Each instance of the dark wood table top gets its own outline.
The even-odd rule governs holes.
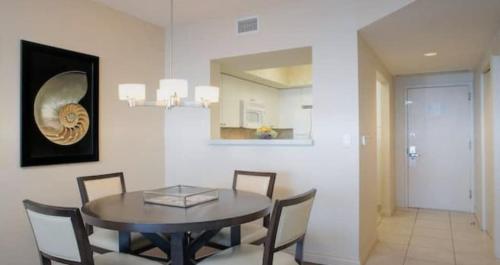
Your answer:
[[[224,189],[219,189],[219,199],[188,208],[182,208],[144,203],[142,191],[113,195],[92,201],[84,205],[82,211],[85,222],[91,225],[108,229],[134,232],[157,233],[172,233],[190,231],[212,230],[224,227],[238,225],[256,220],[269,214],[272,201],[268,197],[254,193]]]

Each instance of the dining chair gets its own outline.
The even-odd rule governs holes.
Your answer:
[[[233,184],[232,188],[235,190],[252,192],[267,196],[272,200],[276,178],[276,173],[272,172],[259,172],[236,170],[233,177]],[[255,244],[259,244],[263,243],[267,233],[267,229],[269,225],[269,220],[270,216],[263,217],[263,219],[241,225],[241,243]],[[229,227],[223,229],[210,240],[210,246],[220,249],[224,249],[231,246],[231,230]]]
[[[236,264],[241,265],[254,265],[258,264],[267,265],[294,265],[303,263],[303,255],[304,241],[316,190],[314,189],[310,191],[292,198],[281,200],[276,200],[273,210],[268,233],[263,246],[244,244],[233,247],[222,251],[201,261],[198,265],[232,265]],[[281,251],[295,244],[296,246],[295,256]]]
[[[29,200],[24,200],[23,203],[32,229],[39,254],[41,265],[49,265],[55,262],[71,265],[161,265],[161,263],[134,256],[121,253],[111,252],[104,254],[93,255],[92,251],[79,208],[72,208],[58,207],[40,204]]]
[[[80,193],[82,204],[83,205],[90,201],[98,199],[107,196],[125,193],[126,191],[124,176],[122,172],[108,174],[78,177],[77,181]],[[104,253],[112,251],[119,252],[119,232],[114,230],[110,230],[102,228],[86,225],[87,232],[89,236],[89,240],[93,250],[98,253]],[[154,247],[151,242],[138,233],[131,233],[131,243],[130,248],[132,253],[138,254],[148,250]]]

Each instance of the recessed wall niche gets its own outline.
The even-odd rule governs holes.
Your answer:
[[[212,139],[226,139],[230,140],[245,139],[311,139],[312,133],[312,117],[313,101],[312,92],[313,88],[312,79],[313,68],[311,47],[298,48],[216,59],[211,61],[211,84],[220,87],[220,96],[219,103],[211,105],[211,129]]]

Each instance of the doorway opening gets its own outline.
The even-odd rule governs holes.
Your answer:
[[[498,88],[494,80],[500,80],[500,74],[492,70],[491,77],[483,71],[486,64],[500,68],[500,58],[495,59],[500,52],[500,30],[498,22],[500,15],[500,2],[493,0],[480,1],[454,0],[433,1],[417,0],[359,30],[358,41],[360,116],[360,251],[362,259],[377,237],[374,227],[380,222],[381,216],[390,215],[398,208],[413,207],[465,212],[477,216],[483,228],[496,237],[496,253],[500,258],[500,220],[494,218],[494,212],[500,208],[494,186],[494,165],[498,163],[493,154],[497,148],[494,144],[496,118],[492,114],[500,109],[495,107],[495,95],[490,92]],[[384,101],[384,91],[389,91],[389,107]],[[389,112],[389,125],[383,121],[385,111]],[[380,74],[386,79],[389,89],[385,89]],[[387,140],[392,149],[386,150]]]

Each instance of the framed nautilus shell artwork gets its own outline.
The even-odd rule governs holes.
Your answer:
[[[21,47],[21,142],[21,166],[27,166],[98,161],[98,105],[99,57],[25,41],[21,41]]]

